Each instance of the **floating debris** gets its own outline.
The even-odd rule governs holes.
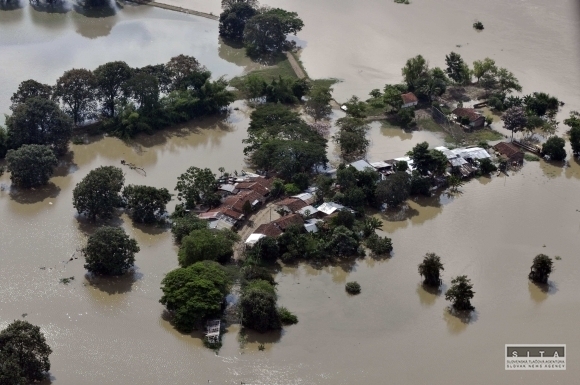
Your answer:
[[[143,172],[144,176],[146,176],[146,171],[142,168],[138,167],[134,164],[129,162],[124,161],[126,160],[121,160],[121,164],[129,167],[130,169],[139,171]]]
[[[65,278],[61,278],[59,282],[64,284],[67,285],[76,278],[73,277],[75,276],[70,276],[72,277]]]

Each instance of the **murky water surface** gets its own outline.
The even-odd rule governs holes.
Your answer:
[[[211,119],[125,142],[112,138],[95,138],[87,145],[73,145],[48,186],[36,191],[20,191],[11,187],[7,174],[0,178],[0,328],[25,313],[30,322],[41,325],[53,349],[51,374],[53,384],[232,384],[456,384],[509,384],[576,383],[580,367],[573,358],[580,349],[578,282],[580,237],[580,165],[574,160],[564,167],[543,162],[527,163],[521,172],[499,177],[475,179],[462,188],[462,194],[410,201],[404,211],[380,216],[396,248],[391,259],[366,258],[328,267],[282,267],[277,277],[280,303],[295,312],[301,321],[279,333],[260,335],[250,333],[245,344],[238,342],[239,326],[230,326],[219,356],[202,347],[200,334],[181,335],[163,318],[159,285],[164,274],[178,265],[170,233],[162,229],[135,225],[124,215],[114,220],[141,244],[134,275],[115,280],[89,280],[76,253],[95,226],[77,217],[71,203],[73,187],[93,168],[103,165],[120,165],[121,158],[145,169],[147,176],[126,169],[126,182],[173,188],[179,175],[191,165],[240,171],[244,166],[241,140],[246,137],[249,109],[241,102],[226,120]],[[385,1],[273,1],[269,3],[298,11],[308,26],[298,37],[307,43],[302,57],[312,77],[339,77],[346,80],[336,87],[339,98],[364,93],[386,82],[398,81],[402,61],[421,52],[435,65],[442,65],[444,54],[455,48],[470,60],[488,55],[516,73],[526,90],[541,89],[563,98],[569,108],[580,109],[577,32],[579,17],[573,1],[434,1],[418,0],[407,6]],[[20,81],[31,78],[50,83],[72,66],[92,68],[109,60],[124,60],[133,66],[160,63],[179,53],[193,54],[215,74],[232,76],[242,73],[249,64],[240,54],[218,43],[216,22],[144,7],[129,6],[107,18],[86,18],[72,10],[63,14],[48,14],[28,8],[0,12],[0,111],[8,112],[9,97]],[[447,314],[442,293],[429,293],[422,289],[416,266],[428,250],[440,254],[445,264],[443,291],[454,275],[467,274],[474,282],[476,312],[468,323]],[[505,372],[502,355],[505,343],[567,343],[570,355],[566,372]],[[427,132],[408,133],[376,123],[372,124],[370,161],[399,157],[420,141],[441,145],[441,137]],[[532,259],[538,252],[559,257],[548,290],[541,290],[526,280]],[[347,297],[343,285],[352,279],[363,285],[361,295]],[[476,17],[487,27],[478,35],[470,27]],[[62,285],[58,279],[75,276],[73,283]],[[207,6],[214,13],[215,2],[198,2]]]

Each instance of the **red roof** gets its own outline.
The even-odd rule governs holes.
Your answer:
[[[493,147],[496,151],[503,155],[504,155],[509,158],[511,158],[515,155],[517,155],[523,153],[523,151],[512,143],[502,142],[500,142]]]
[[[255,177],[251,177],[248,179],[252,182],[255,182],[268,189],[271,189],[272,186],[274,181],[274,178]]]
[[[243,183],[238,183],[234,186],[238,189],[243,190],[250,190],[258,193],[263,196],[265,196],[269,194],[270,190],[266,187],[257,182],[241,182]]]
[[[299,214],[292,214],[285,216],[273,221],[282,231],[284,231],[289,227],[293,225],[303,225],[304,223],[303,219],[302,218]]]
[[[257,200],[263,203],[264,197],[257,193],[253,191],[249,190],[245,190],[236,195],[230,196],[225,199],[221,207],[229,208],[238,212],[243,213],[243,206],[246,201],[249,201],[252,205],[252,203]]]
[[[282,231],[277,227],[275,223],[271,222],[273,223],[264,224],[260,225],[253,233],[258,234],[263,234],[270,237],[276,237],[282,234]]]
[[[465,117],[469,118],[470,122],[472,122],[476,120],[481,117],[482,117],[475,109],[469,108],[456,108],[456,109],[452,111],[452,113],[460,117]]]
[[[402,94],[401,93],[401,97],[403,101],[403,104],[416,103],[418,102],[418,98],[411,92],[408,93]]]
[[[290,211],[294,212],[299,210],[307,206],[308,206],[308,204],[298,198],[287,198],[275,204],[278,206],[283,206],[287,207]]]

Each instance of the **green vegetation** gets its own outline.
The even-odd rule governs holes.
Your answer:
[[[572,111],[569,118],[565,119],[563,123],[570,127],[569,133],[568,132],[573,154],[576,155],[580,154],[580,114],[576,111]]]
[[[440,272],[444,270],[443,265],[439,256],[434,253],[427,253],[424,258],[421,264],[418,265],[418,270],[420,275],[424,278],[423,283],[425,285],[435,287],[439,287],[442,283],[440,276]]]
[[[368,249],[376,256],[383,256],[389,254],[393,250],[392,241],[389,237],[381,237],[376,234],[370,234],[366,240],[365,244]]]
[[[53,93],[53,98],[59,101],[64,107],[64,112],[68,114],[73,120],[74,124],[77,125],[85,121],[94,117],[97,109],[97,100],[96,96],[97,86],[97,78],[91,71],[84,69],[72,69],[64,73],[57,81]]]
[[[211,208],[220,204],[220,199],[216,191],[217,184],[216,175],[208,168],[202,169],[192,166],[184,173],[180,175],[175,189],[178,193],[178,200],[181,201],[186,209],[192,209],[200,205],[206,206]]]
[[[120,193],[124,183],[124,175],[120,168],[112,166],[101,166],[89,172],[76,186],[73,191],[73,205],[77,210],[80,215],[85,215],[93,220],[100,219],[107,219],[111,218],[116,207],[118,207],[122,204]]]
[[[224,263],[228,262],[233,255],[233,246],[235,242],[239,241],[239,236],[230,230],[225,229],[217,231],[213,231],[209,229],[205,228],[191,231],[188,235],[182,238],[178,256],[180,266],[185,267],[189,266],[199,261],[208,260]]]
[[[470,300],[474,297],[473,286],[469,278],[465,275],[455,277],[451,281],[451,287],[446,291],[445,295],[445,299],[452,302],[452,306],[455,310],[462,311],[471,311],[475,309],[471,304]]]
[[[9,324],[4,330],[0,331],[0,383],[7,385],[25,385],[32,382],[43,381],[48,377],[48,373],[50,366],[49,356],[52,351],[39,327],[33,325],[26,321],[16,320]]]
[[[279,307],[278,310],[278,315],[282,325],[290,325],[297,324],[298,320],[297,316],[290,312],[287,308],[283,307]]]
[[[359,283],[355,281],[350,282],[346,283],[345,288],[345,289],[349,294],[354,295],[359,294],[361,291],[361,287]]]
[[[277,306],[277,297],[274,287],[267,281],[259,280],[255,280],[249,282],[242,290],[242,294],[240,300],[240,306],[242,325],[262,333],[267,331],[280,329],[282,324]]]
[[[246,257],[247,260],[261,264],[270,263],[276,262],[280,255],[280,249],[277,242],[275,238],[269,237],[263,237],[247,252]]]
[[[228,294],[231,282],[223,267],[212,261],[201,261],[184,268],[179,268],[169,272],[161,282],[163,295],[160,301],[173,316],[172,321],[178,329],[187,332],[200,327],[204,321],[213,316],[219,316],[226,295]]]
[[[479,21],[477,21],[473,23],[473,28],[479,31],[483,30],[484,28],[483,23]]]
[[[304,24],[298,16],[296,12],[289,12],[279,8],[263,8],[254,16],[247,20],[243,33],[243,41],[246,47],[248,54],[252,56],[276,53],[287,49],[291,47],[286,38],[288,34],[295,34],[303,28]]]
[[[122,195],[125,202],[125,208],[129,211],[132,218],[135,222],[146,223],[152,223],[160,220],[162,216],[166,214],[166,205],[171,199],[171,195],[167,189],[140,185],[129,185],[124,188]]]
[[[61,278],[59,281],[59,282],[65,284],[63,285],[67,285],[72,282],[75,278],[74,276],[70,276],[72,277]]]
[[[547,284],[549,276],[553,271],[553,263],[551,258],[543,254],[539,254],[534,258],[533,263],[531,267],[529,275],[529,279],[537,283],[543,284]]]
[[[14,184],[22,187],[29,188],[47,184],[53,173],[53,169],[58,163],[57,159],[51,149],[46,145],[24,145],[16,150],[8,150],[6,157],[7,165],[7,170],[11,173],[10,178]]]
[[[361,158],[365,156],[370,143],[366,136],[367,132],[370,128],[362,118],[349,116],[339,119],[336,123],[340,128],[336,135],[333,136],[333,140],[337,143],[340,149],[342,158],[347,161],[353,161]]]
[[[562,161],[566,159],[565,143],[565,139],[555,136],[551,136],[542,146],[542,150],[541,152],[542,156],[549,156],[550,160],[558,161]]]
[[[140,249],[136,241],[128,236],[122,228],[105,226],[99,228],[89,238],[86,245],[83,249],[86,263],[84,266],[88,271],[94,274],[105,275],[121,275],[125,273],[134,265],[135,255]]]
[[[453,80],[457,84],[466,84],[470,83],[471,79],[471,72],[467,64],[463,60],[460,55],[452,51],[450,54],[446,56],[445,60],[447,67],[445,71],[449,78]]]
[[[207,221],[200,219],[196,216],[187,214],[182,216],[173,217],[172,226],[171,230],[176,243],[180,244],[185,236],[189,235],[192,231],[197,230],[204,229],[208,228]]]
[[[539,159],[538,157],[528,153],[525,153],[524,156],[525,161],[531,162],[535,162],[540,161],[540,157]]]
[[[386,203],[389,208],[396,208],[406,201],[410,194],[410,177],[405,171],[397,171],[386,179],[377,184],[376,195],[377,202]]]
[[[246,2],[241,2],[234,2],[223,11],[220,15],[219,33],[222,37],[233,40],[241,41],[243,38],[244,31],[247,21],[257,14],[257,9]]]

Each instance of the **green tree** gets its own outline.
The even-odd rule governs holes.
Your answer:
[[[88,239],[87,244],[82,250],[85,257],[86,262],[84,266],[88,271],[94,274],[115,276],[125,274],[134,264],[135,260],[135,256],[140,250],[135,239],[130,238],[122,228],[108,226],[104,226],[97,229]]]
[[[478,84],[481,77],[489,73],[494,73],[497,69],[495,65],[495,60],[491,59],[487,57],[483,60],[477,60],[473,62],[473,74],[477,79]]]
[[[471,304],[470,300],[474,297],[473,285],[471,283],[470,279],[465,275],[455,277],[451,281],[451,287],[446,291],[445,295],[445,299],[452,302],[453,308],[460,311],[470,311],[475,309]]]
[[[572,111],[569,118],[564,120],[564,124],[570,127],[569,134],[570,143],[572,148],[573,154],[577,155],[580,154],[580,114],[576,111]],[[0,152],[0,158],[1,156],[1,150]]]
[[[221,3],[222,9],[227,9],[231,8],[236,5],[241,3],[243,4],[247,4],[254,8],[256,8],[259,6],[259,2],[256,0],[222,0]]]
[[[14,109],[13,114],[6,119],[6,123],[8,131],[9,142],[12,148],[17,148],[25,144],[38,144],[50,146],[56,155],[62,155],[66,153],[68,149],[68,144],[72,134],[72,130],[73,122],[66,114],[62,112],[56,103],[50,100],[36,97],[33,97],[18,105]]]
[[[250,74],[245,77],[244,88],[246,95],[251,101],[255,101],[265,96],[266,90],[268,85],[262,76],[255,74]]]
[[[363,236],[368,237],[374,234],[375,234],[375,230],[382,228],[383,222],[376,217],[370,216],[366,217],[363,221]]]
[[[555,136],[551,136],[542,146],[542,150],[541,152],[543,156],[549,156],[550,160],[561,161],[565,160],[566,156],[565,145],[565,139]]]
[[[479,160],[479,164],[480,172],[483,174],[489,174],[489,173],[497,171],[497,166],[495,166],[491,160],[487,158],[485,158]]]
[[[557,98],[543,92],[535,92],[531,95],[524,96],[523,101],[528,112],[540,116],[548,115],[549,117],[553,117],[558,111],[560,103]]]
[[[295,94],[293,88],[295,81],[288,77],[283,77],[280,75],[277,79],[273,79],[270,84],[266,85],[265,91],[266,101],[270,103],[277,103],[290,104],[297,103],[299,100]]]
[[[373,254],[378,256],[385,255],[389,253],[393,250],[392,240],[387,237],[381,237],[374,233],[368,237],[366,241],[366,245]]]
[[[542,284],[547,284],[549,276],[553,271],[553,263],[551,258],[543,254],[539,254],[534,258],[533,263],[531,267],[530,272],[528,277],[535,282]]]
[[[427,253],[424,258],[421,264],[418,265],[418,269],[419,273],[424,279],[423,283],[428,286],[439,287],[442,283],[440,276],[440,272],[444,270],[443,265],[439,256],[434,253]]]
[[[408,153],[409,157],[413,160],[413,164],[416,170],[422,175],[428,175],[430,172],[434,175],[440,175],[444,173],[448,162],[447,158],[444,154],[437,150],[432,149],[430,150],[427,142],[423,142],[418,144]]]
[[[486,72],[478,81],[479,85],[484,88],[485,92],[486,90],[486,95],[492,90],[496,88],[498,84],[498,83],[497,79],[494,73],[490,72]],[[488,102],[493,108],[493,104],[489,101]]]
[[[51,149],[47,146],[41,145],[24,145],[16,150],[9,150],[6,157],[7,163],[7,169],[11,174],[11,179],[14,184],[27,188],[43,185],[47,184],[53,173],[53,168],[59,163]]]
[[[351,281],[353,282],[347,282],[345,285],[345,289],[347,292],[348,293],[352,295],[356,295],[360,293],[361,291],[361,287],[359,283],[355,281]]]
[[[135,102],[138,107],[138,111],[146,115],[152,115],[159,107],[159,98],[160,92],[158,80],[155,76],[143,73],[138,73],[125,83],[125,93]]]
[[[204,84],[195,91],[195,96],[199,99],[195,109],[199,115],[212,115],[221,112],[235,100],[235,97],[233,93],[227,89],[228,83],[223,77],[213,81],[206,80]]]
[[[528,120],[527,115],[522,107],[512,107],[507,110],[502,117],[504,123],[504,127],[508,130],[512,131],[512,141],[514,132],[518,132],[523,130],[527,124]]]
[[[280,249],[275,238],[269,237],[262,237],[248,252],[249,258],[259,263],[269,263],[276,262],[280,255]]]
[[[454,52],[452,52],[448,55],[446,55],[445,61],[447,66],[446,71],[447,75],[456,83],[461,84],[465,84],[469,82],[471,74],[469,68],[466,64],[461,57],[461,55]]]
[[[351,256],[358,255],[359,241],[355,233],[344,226],[336,226],[333,230],[325,246],[325,250],[330,254],[336,256]]]
[[[390,85],[386,85],[382,96],[385,103],[387,107],[387,113],[399,111],[403,103],[402,96],[401,98],[402,93],[396,86]]]
[[[64,110],[73,120],[77,125],[94,116],[97,108],[96,98],[97,86],[97,78],[91,71],[84,69],[73,69],[65,72],[57,81],[54,91],[53,97],[61,102],[64,106]]]
[[[106,116],[113,117],[116,115],[116,105],[120,100],[123,95],[124,85],[132,77],[132,69],[123,61],[115,61],[106,63],[96,68],[93,72],[96,78],[97,88],[97,94],[101,100],[103,105],[102,110]]]
[[[124,175],[120,168],[112,166],[101,166],[89,172],[76,186],[73,191],[73,205],[81,215],[85,215],[94,220],[98,217],[102,219],[107,219],[111,217],[116,207],[120,206],[121,202],[120,193],[124,183]]]
[[[418,82],[423,78],[427,76],[429,70],[427,61],[420,55],[418,55],[415,57],[407,60],[405,67],[402,68],[402,74],[407,85],[410,91],[414,91],[416,87]]]
[[[0,159],[1,159],[5,157],[8,150],[8,136],[7,132],[4,127],[0,126]]]
[[[314,86],[310,92],[308,99],[305,104],[305,112],[315,119],[315,121],[328,118],[332,111],[330,104],[332,98],[331,94],[333,90],[330,86]]]
[[[157,188],[149,186],[139,185],[128,185],[123,190],[122,195],[126,204],[126,209],[130,211],[132,219],[137,222],[150,223],[159,220],[166,212],[166,206],[171,199],[171,195],[166,188]]]
[[[405,201],[409,197],[410,189],[410,176],[405,172],[397,171],[386,179],[378,183],[376,191],[376,198],[378,204],[386,203],[390,207],[397,207]]]
[[[199,261],[208,260],[224,263],[228,261],[233,255],[233,247],[235,242],[239,240],[239,236],[230,230],[213,231],[209,229],[205,228],[191,231],[189,235],[185,236],[182,240],[178,254],[178,258],[180,266],[185,267],[189,266]]]
[[[186,214],[186,215],[173,219],[172,227],[171,229],[175,242],[179,244],[181,243],[183,238],[188,235],[194,230],[207,229],[208,225],[207,221],[201,219],[195,215]]]
[[[208,168],[202,169],[192,166],[178,178],[178,182],[175,189],[178,191],[178,200],[184,202],[187,209],[195,208],[199,204],[211,207],[219,204],[219,197],[216,192],[217,183],[215,174]]]
[[[248,20],[244,29],[243,40],[247,48],[248,53],[253,54],[270,53],[281,52],[285,47],[287,34],[295,34],[303,28],[304,23],[298,16],[296,12],[289,12],[279,8],[271,8],[261,12]]]
[[[227,7],[220,15],[219,23],[219,33],[222,37],[238,41],[242,40],[244,31],[247,21],[257,14],[257,10],[252,5],[245,2],[234,2],[231,6]]]
[[[43,380],[47,377],[47,373],[50,369],[49,355],[53,352],[52,351],[39,327],[33,325],[26,321],[16,320],[9,324],[6,329],[0,331],[0,383],[4,385],[22,385]]]
[[[229,293],[230,281],[225,271],[218,263],[211,261],[201,261],[185,268],[180,268],[170,271],[161,282],[163,295],[160,301],[173,316],[173,322],[178,329],[185,332],[189,332],[202,325],[203,321],[212,316],[220,314],[225,297]]]
[[[428,100],[432,100],[432,95],[440,96],[445,92],[447,85],[449,81],[443,70],[438,67],[431,69],[426,73],[426,75],[418,79],[415,83],[415,90],[418,96]]]
[[[397,113],[397,119],[402,128],[408,128],[414,120],[415,118],[415,113],[414,108],[401,108]]]
[[[370,128],[363,119],[351,117],[346,117],[338,120],[336,123],[340,128],[338,132],[333,136],[333,140],[338,144],[341,151],[341,155],[345,160],[350,161],[363,157],[366,153],[371,142],[366,137],[367,132]]]
[[[186,90],[191,84],[192,78],[206,71],[205,67],[202,66],[196,58],[185,55],[178,55],[178,56],[171,58],[169,62],[165,66],[171,79],[171,90]],[[200,83],[203,84],[206,79],[205,79]]]
[[[12,95],[11,100],[12,103],[11,110],[13,110],[20,104],[25,103],[28,99],[36,97],[43,99],[50,99],[52,95],[53,90],[51,86],[44,84],[38,82],[34,80],[28,80],[21,82],[16,92]]]
[[[521,92],[522,88],[518,80],[513,73],[504,68],[499,68],[496,73],[497,79],[498,84],[501,92],[506,94],[510,93],[514,91]]]
[[[273,287],[267,281],[252,281],[252,282],[244,288],[240,300],[240,309],[242,321],[242,325],[262,333],[271,330],[276,330],[281,328],[281,323],[276,306],[277,298]]]
[[[356,96],[352,96],[348,101],[343,104],[346,106],[346,113],[348,117],[355,119],[362,119],[366,118],[368,106],[365,102],[361,100]]]

